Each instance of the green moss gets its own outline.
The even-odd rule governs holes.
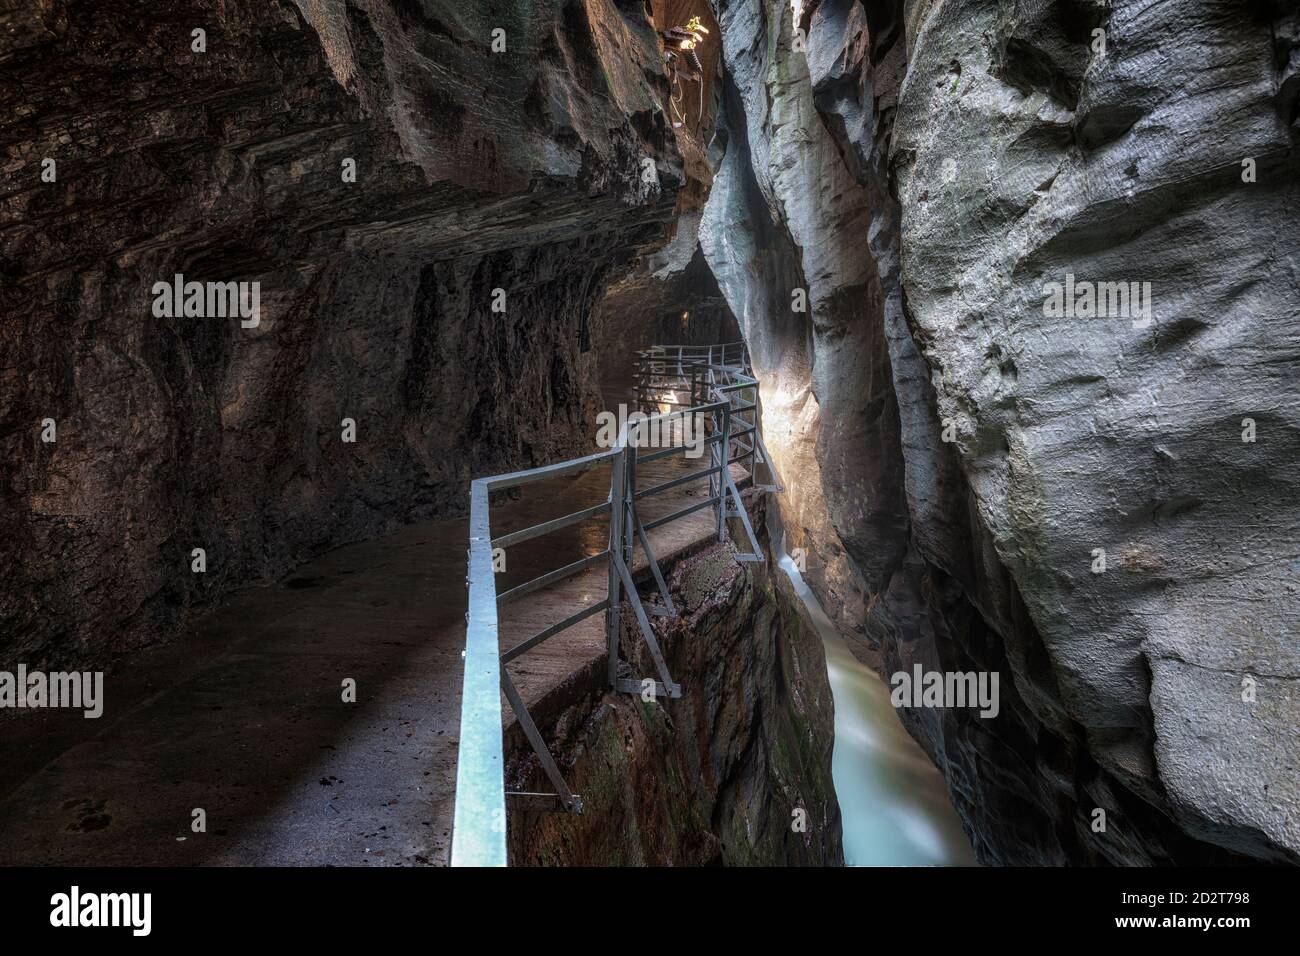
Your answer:
[[[832,723],[819,639],[766,567],[745,567],[741,591],[733,591],[734,603],[709,614],[692,639],[704,642],[704,660],[715,661],[723,648],[740,658],[726,662],[749,670],[743,692],[761,698],[761,725],[751,729],[759,738],[733,758],[740,763],[719,768],[722,785],[718,793],[709,792],[697,775],[701,734],[731,729],[697,727],[689,713],[627,695],[605,698],[611,703],[571,776],[587,807],[587,814],[550,821],[537,835],[534,859],[549,864],[637,865],[660,862],[699,864],[719,856],[725,865],[762,865],[835,862],[823,856],[834,842],[819,838],[808,846],[789,830],[790,812],[798,805],[809,811],[815,834],[829,824],[819,816],[835,805],[828,756]],[[708,598],[732,566],[729,553],[717,561],[702,561],[684,575],[695,594]],[[690,694],[703,692],[704,673],[674,673]],[[758,795],[749,798],[734,781],[748,781],[759,765],[767,778],[757,782]],[[744,708],[724,707],[723,721],[749,720]],[[629,736],[637,742],[630,753],[627,747]]]

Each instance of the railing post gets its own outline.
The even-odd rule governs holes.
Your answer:
[[[470,544],[468,574],[469,600],[452,840],[450,863],[454,866],[507,866],[503,746],[501,731],[501,671],[496,604],[497,599],[492,561],[488,487],[482,479],[471,484]]]
[[[616,560],[623,546],[623,522],[626,504],[624,464],[627,448],[613,458],[611,478],[607,592],[609,603],[605,619],[608,660],[608,677],[611,687],[617,687],[621,593],[621,583]]]
[[[721,474],[716,470],[720,460],[720,437],[722,433],[721,420],[721,410],[715,410],[710,413],[712,420],[712,436],[719,439],[710,445],[710,465],[713,470],[709,477],[710,498],[718,494],[721,487]]]
[[[759,428],[758,399],[758,391],[757,386],[750,386],[747,390],[750,396],[748,400],[753,407],[749,410],[751,417],[751,422],[749,436],[748,468],[752,484],[757,485],[756,469]]]
[[[637,486],[637,451],[641,438],[641,431],[644,426],[644,419],[629,429],[629,444],[626,454],[626,461],[624,475],[624,485],[626,489],[623,522],[623,553],[625,563],[631,568],[633,557],[635,526],[634,514]]]
[[[729,463],[730,417],[730,403],[721,409],[722,415],[722,431],[720,465],[718,488],[719,497],[718,508],[718,530],[720,542],[726,540],[726,491],[727,487],[725,478]]]

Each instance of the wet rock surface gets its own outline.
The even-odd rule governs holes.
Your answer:
[[[839,813],[831,780],[833,704],[820,637],[804,625],[790,596],[771,587],[769,565],[737,564],[730,541],[676,563],[669,584],[681,615],[657,628],[670,671],[683,688],[682,699],[646,703],[639,695],[606,693],[603,658],[533,709],[572,790],[584,799],[581,816],[511,807],[509,822],[511,862],[516,865],[835,865],[842,862]],[[517,725],[507,736],[507,782],[513,788],[546,791],[550,789]],[[652,666],[626,608],[624,638],[637,674],[653,674]]]
[[[1038,677],[1023,672],[1026,705],[1056,735],[1072,730],[1102,779],[1157,806],[1191,836],[1262,858],[1300,860],[1298,767],[1300,586],[1295,581],[1297,409],[1300,166],[1290,58],[1296,42],[1296,4],[1242,6],[1205,0],[1168,9],[1094,3],[938,3],[919,30],[900,97],[893,149],[903,216],[903,281],[916,335],[933,373],[940,417],[953,423],[976,514],[1014,580],[1042,642]],[[1074,315],[1054,316],[1045,304],[1052,282],[1063,286],[1075,282],[1150,284],[1145,310],[1112,297],[1092,316],[1081,299]],[[1131,834],[1103,852],[1124,860],[1141,840]]]
[[[792,486],[781,506],[792,546],[807,549],[808,581],[833,617],[894,670],[1000,671],[1002,713],[990,721],[959,710],[904,710],[904,719],[944,771],[981,860],[1010,863],[1129,863],[1296,859],[1297,843],[1294,548],[1292,389],[1296,303],[1294,4],[1256,5],[1245,18],[1221,2],[1105,13],[1102,4],[957,2],[863,4],[846,0],[800,4],[718,0],[728,74],[716,181],[703,217],[702,246],[749,340],[763,384],[768,442]],[[1150,281],[1156,291],[1154,322],[1044,316],[1044,284],[1071,274],[1096,281]],[[791,310],[794,288],[808,289],[808,313]],[[1094,547],[1107,549],[1108,571],[1093,574]],[[1240,441],[1245,417],[1262,430],[1253,444]],[[1096,28],[1107,31],[1104,58],[1090,48]],[[1243,158],[1255,159],[1256,181],[1242,182]],[[1242,701],[1243,678],[1255,681],[1255,703]],[[1092,828],[1097,807],[1109,815],[1105,832]]]
[[[661,242],[685,174],[663,108],[661,49],[646,10],[611,0],[486,8],[453,2],[139,3],[116,0],[88,12],[68,3],[21,3],[0,14],[0,277],[0,497],[0,664],[98,662],[167,635],[232,587],[274,579],[320,550],[463,508],[469,476],[557,460],[584,446],[596,402],[587,324],[605,280],[648,243]],[[260,319],[252,328],[235,318],[155,316],[153,286],[180,273],[187,281],[260,283]],[[206,550],[206,573],[191,571],[192,548]],[[41,441],[44,420],[55,422],[57,440]],[[494,29],[504,30],[505,51],[493,52]],[[355,442],[344,442],[344,418],[355,422]],[[44,159],[54,159],[54,182],[43,181]]]

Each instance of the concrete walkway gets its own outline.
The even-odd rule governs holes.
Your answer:
[[[446,863],[453,801],[464,639],[467,520],[461,519],[415,525],[393,535],[329,552],[274,586],[241,591],[168,646],[133,658],[104,682],[104,717],[86,721],[79,711],[32,711],[0,723],[0,864],[149,865],[233,864],[416,865]],[[599,614],[509,665],[525,701],[535,701],[574,670],[605,652]],[[570,480],[529,486],[523,500],[493,509],[495,535],[596,503],[609,491],[607,468]],[[507,607],[501,627],[503,648],[604,595],[603,567]],[[498,577],[499,590],[603,548],[608,524],[600,519],[509,550],[509,572]],[[650,533],[660,560],[713,539],[716,515],[708,509]],[[642,518],[649,520],[707,496],[703,479],[649,501]],[[680,458],[643,467],[641,487],[683,472]],[[342,702],[343,679],[356,680],[356,703]],[[195,809],[206,811],[206,833],[190,829]]]

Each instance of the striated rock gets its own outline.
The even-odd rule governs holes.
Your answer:
[[[617,355],[655,335],[697,342],[743,330],[763,385],[766,439],[788,487],[780,514],[822,604],[882,670],[998,671],[1003,698],[994,720],[960,710],[904,710],[903,718],[943,771],[982,861],[997,863],[1300,862],[1297,499],[1300,7],[1295,0],[1116,4],[1095,0],[714,0],[715,21],[702,0],[554,0],[490,8],[447,0],[103,1],[91,14],[64,0],[26,0],[0,11],[0,666],[96,665],[168,634],[232,588],[269,579],[332,546],[461,509],[469,476],[569,457],[586,443],[602,351]],[[721,551],[684,566],[674,580],[698,637],[668,636],[676,668],[702,676],[702,693],[656,708],[601,694],[595,670],[552,701],[548,724],[592,814],[511,824],[517,859],[554,862],[837,862],[837,811],[829,784],[830,701],[820,652],[754,568],[724,570]],[[679,128],[668,120],[660,33],[695,15],[711,25],[701,82]],[[257,288],[256,316],[180,315],[155,308],[155,286],[175,278]],[[811,831],[794,835],[785,813],[807,808]],[[513,774],[536,774],[517,745]]]
[[[817,108],[804,54],[792,52],[792,5],[748,0],[717,4],[731,89],[726,99],[727,153],[718,172],[701,228],[703,248],[749,340],[755,366],[763,382],[765,440],[792,492],[782,506],[791,545],[808,552],[808,576],[831,616],[860,617],[870,596],[859,578],[879,578],[902,557],[900,543],[907,521],[899,480],[897,408],[889,377],[887,342],[879,318],[885,294],[869,236],[874,226],[870,206]]]
[[[720,98],[718,79],[721,54],[720,30],[707,0],[657,0],[652,4],[655,27],[663,33],[697,18],[709,33],[693,52],[702,67],[700,81],[681,81],[670,114],[685,181],[677,196],[677,213],[669,242],[643,256],[634,267],[609,284],[591,318],[592,352],[600,358],[603,395],[622,399],[630,389],[629,374],[635,366],[635,351],[653,343],[708,345],[740,341],[741,333],[698,244],[701,213],[713,181],[707,153],[714,135]]]
[[[1295,462],[1300,446],[1294,326],[1300,315],[1297,127],[1289,71],[1296,38],[1295,4],[1183,3],[1176,9],[1081,2],[1003,3],[942,0],[920,22],[899,102],[893,149],[903,217],[903,281],[915,333],[931,369],[941,418],[952,422],[978,517],[1017,586],[1043,644],[1036,676],[1022,660],[1016,674],[1034,718],[1053,734],[1074,732],[1109,781],[1173,817],[1184,832],[1231,850],[1268,859],[1300,860],[1300,746],[1297,742],[1300,605],[1292,561],[1297,528]],[[1115,299],[1106,314],[1054,315],[1046,304],[1052,285],[1149,282],[1149,313]],[[1107,857],[1127,861],[1135,849],[1100,841]],[[1243,679],[1258,681],[1255,702],[1243,701]],[[1141,843],[1119,811],[1111,825]],[[1256,440],[1242,441],[1248,418],[1256,424]]]
[[[607,279],[663,233],[685,173],[662,106],[667,90],[657,32],[642,5],[590,0],[484,8],[444,0],[112,3],[86,11],[69,2],[20,3],[0,13],[0,352],[0,666],[99,661],[172,632],[192,611],[236,586],[274,578],[315,552],[413,520],[462,509],[469,476],[554,460],[580,448],[596,401],[589,347],[591,310]],[[190,281],[260,283],[260,318],[251,328],[232,318],[155,316],[152,286],[180,274]],[[207,572],[191,572],[191,549],[206,550]],[[56,422],[57,441],[41,441],[44,419]],[[355,422],[355,443],[343,442],[344,418]],[[45,158],[55,160],[55,181],[42,181]],[[492,51],[497,28],[507,47]]]
[[[1288,462],[1295,459],[1288,329],[1296,320],[1295,125],[1295,4],[1258,4],[1243,24],[1227,3],[1107,14],[1101,3],[1070,2],[801,3],[717,0],[728,73],[718,171],[701,230],[703,248],[750,342],[763,383],[768,440],[791,486],[781,509],[795,546],[809,548],[807,580],[837,621],[883,655],[883,669],[998,670],[1003,710],[991,721],[957,710],[903,711],[904,720],[942,768],[981,859],[1000,863],[1187,862],[1296,858],[1295,586],[1285,543],[1296,538]],[[1044,284],[1079,279],[1151,281],[1157,292],[1153,327],[1135,330],[1129,321],[1045,318]],[[789,310],[792,288],[809,289],[809,314]],[[1109,53],[1097,59],[1090,48],[1094,29],[1105,28]],[[1092,574],[1093,548],[1108,550],[1108,572]],[[1240,442],[1247,416],[1262,431],[1253,445]],[[1242,158],[1255,158],[1258,181],[1242,183]],[[1255,705],[1240,699],[1246,675],[1257,683]],[[1107,809],[1107,831],[1092,831],[1094,809]],[[1216,51],[1207,71],[1198,49]]]
[[[542,865],[832,865],[842,863],[839,812],[830,777],[833,706],[820,637],[800,618],[800,609],[768,580],[769,565],[738,564],[729,541],[676,564],[669,583],[682,615],[661,630],[666,660],[684,689],[683,699],[649,704],[634,695],[605,693],[603,658],[532,711],[548,737],[568,783],[585,800],[582,816],[514,808],[508,815],[512,863]],[[548,785],[516,724],[507,738],[507,778],[512,786],[544,791]],[[625,640],[641,673],[653,673],[628,611],[623,617]],[[798,809],[806,810],[806,830],[792,827]]]

